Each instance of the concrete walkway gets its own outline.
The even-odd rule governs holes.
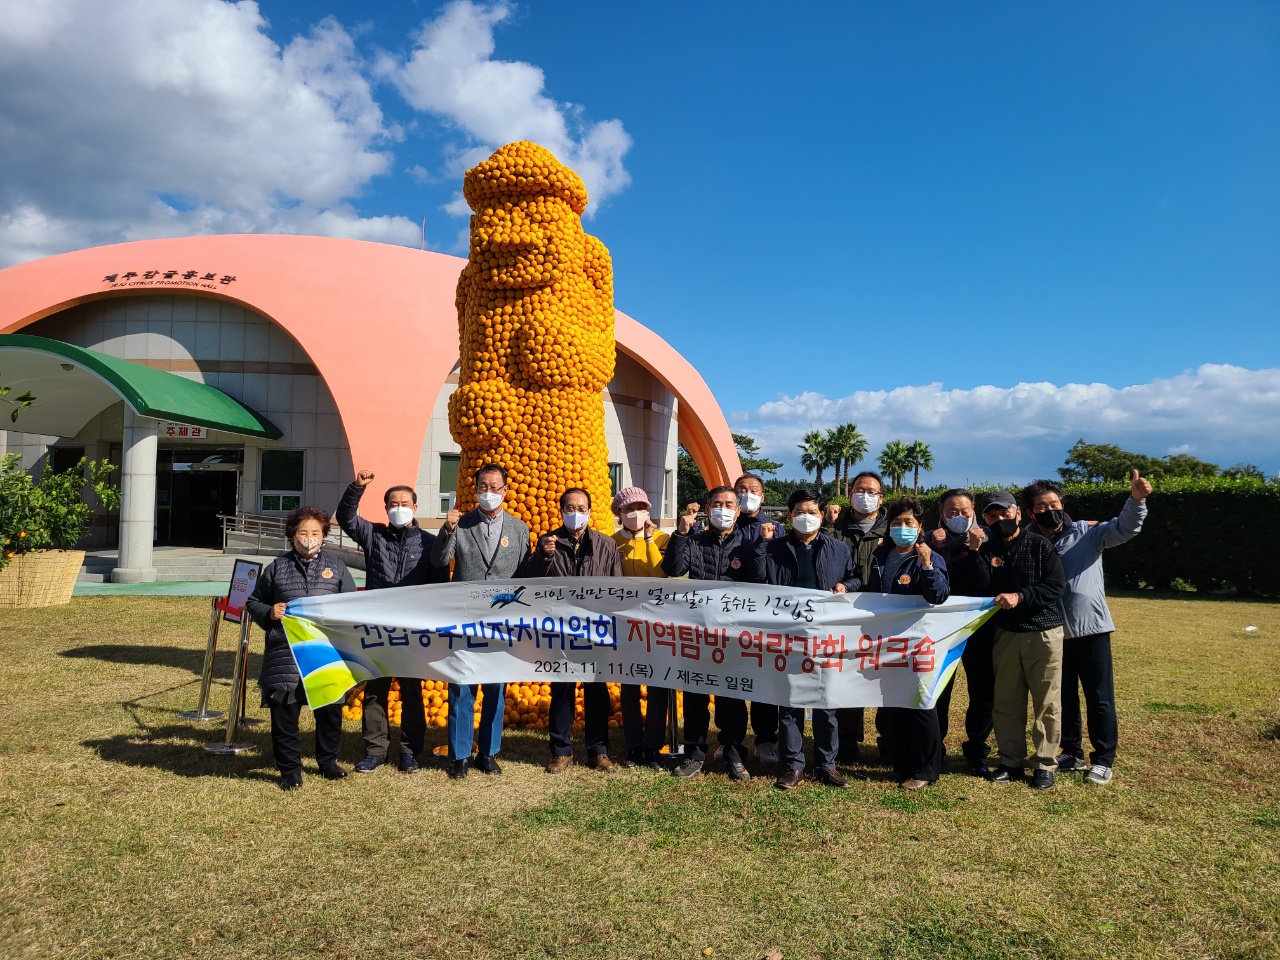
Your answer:
[[[77,582],[73,590],[73,597],[109,595],[169,596],[225,596],[229,584],[225,581],[158,581],[149,583],[125,584],[98,582]],[[357,585],[363,587],[365,583],[365,577],[362,571],[351,570]]]

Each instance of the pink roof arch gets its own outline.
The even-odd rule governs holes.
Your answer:
[[[0,333],[15,333],[34,322],[78,304],[106,297],[187,294],[229,300],[278,322],[304,349],[330,389],[346,431],[353,461],[385,477],[414,477],[436,399],[458,358],[455,287],[464,259],[367,241],[291,235],[228,235],[149,240],[98,247],[49,257],[0,270]],[[614,332],[618,349],[645,367],[678,398],[679,439],[694,458],[708,484],[730,482],[740,473],[740,462],[722,411],[701,375],[660,336],[619,311]],[[417,356],[420,376],[408,378],[381,376],[380,370],[410,354]]]

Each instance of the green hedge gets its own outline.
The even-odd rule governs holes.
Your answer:
[[[1252,478],[1172,478],[1159,481],[1148,502],[1149,512],[1143,531],[1128,543],[1105,551],[1105,573],[1109,587],[1169,589],[1188,585],[1200,591],[1236,591],[1242,594],[1280,596],[1280,485]],[[1128,483],[1113,482],[1102,484],[1064,484],[1066,510],[1073,519],[1105,521],[1116,517],[1129,495]],[[931,491],[919,497],[925,503],[930,527],[937,524],[937,505],[941,491]],[[976,495],[996,487],[973,488]],[[1009,488],[1017,499],[1021,488]]]

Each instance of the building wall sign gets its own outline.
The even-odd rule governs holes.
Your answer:
[[[236,281],[236,276],[212,271],[188,270],[145,270],[140,272],[131,270],[123,272],[111,273],[104,276],[101,282],[109,285],[107,289],[143,287],[178,287],[217,290],[228,286]]]
[[[171,421],[157,421],[157,434],[160,438],[183,439],[204,439],[208,437],[209,430],[202,426],[183,424]]]

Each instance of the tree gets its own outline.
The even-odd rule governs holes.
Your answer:
[[[881,471],[890,481],[891,489],[896,492],[901,486],[902,479],[911,468],[910,463],[910,455],[908,446],[900,440],[895,439],[887,442],[878,458],[878,462]]]
[[[21,411],[28,409],[35,404],[36,397],[29,391],[15,398],[9,396],[13,388],[6,386],[0,386],[0,400],[14,407],[10,414],[10,421],[16,424]]]
[[[845,423],[827,432],[832,450],[836,453],[838,461],[835,465],[838,472],[836,490],[837,495],[847,495],[850,467],[863,459],[867,455],[868,443],[855,423]]]
[[[1127,482],[1133,469],[1138,469],[1141,475],[1150,479],[1173,477],[1214,477],[1222,473],[1218,466],[1185,453],[1158,458],[1130,452],[1109,444],[1091,444],[1079,438],[1069,451],[1063,467],[1057,469],[1062,479],[1069,482],[1096,483],[1110,481]]]
[[[919,494],[919,474],[921,470],[930,471],[934,466],[934,458],[929,446],[922,441],[916,440],[907,446],[907,465],[913,472],[913,494]]]
[[[751,436],[733,433],[731,437],[739,453],[743,473],[761,475],[772,475],[783,466],[781,462],[773,461],[759,456],[760,452],[757,442]]]
[[[803,469],[815,473],[815,483],[816,491],[820,496],[823,490],[822,473],[827,467],[832,466],[832,453],[827,436],[820,431],[812,431],[805,435],[802,443],[798,445],[801,452],[800,463]]]
[[[1237,463],[1222,470],[1222,476],[1231,479],[1238,479],[1253,478],[1261,480],[1268,479],[1264,471],[1255,464],[1251,463]]]
[[[676,502],[674,506],[676,517],[683,513],[685,505],[692,502],[701,503],[707,488],[701,473],[693,457],[682,446],[678,446]]]

